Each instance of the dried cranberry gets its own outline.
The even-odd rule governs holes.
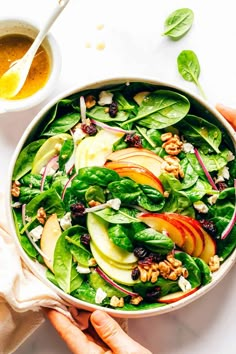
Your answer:
[[[155,301],[160,297],[161,293],[161,288],[158,286],[156,287],[151,290],[147,292],[145,297],[146,301],[150,302],[154,302]]]
[[[221,191],[229,187],[227,185],[225,182],[218,182],[216,185],[219,191]]]
[[[84,215],[85,211],[85,206],[81,203],[75,203],[70,206],[71,214],[72,218],[76,218]]]
[[[92,237],[88,234],[83,234],[82,236],[81,234],[80,240],[81,244],[87,247],[88,246],[89,246],[91,238]]]
[[[109,113],[110,117],[114,118],[114,116],[115,118],[118,112],[118,105],[117,103],[113,101],[110,105],[109,108]]]
[[[215,224],[212,221],[208,220],[202,219],[198,221],[200,222],[200,223],[203,228],[204,229],[210,234],[215,237],[217,232]]]
[[[165,255],[154,253],[151,252],[149,255],[149,257],[152,257],[152,262],[159,263],[159,262],[164,260],[166,257],[166,255]]]
[[[95,124],[91,123],[90,124],[82,123],[81,125],[81,129],[84,133],[89,135],[92,136],[96,134],[97,132],[97,128]]]
[[[133,280],[137,280],[138,279],[140,275],[140,271],[138,267],[135,267],[132,271],[131,276]]]
[[[134,254],[138,259],[142,259],[146,257],[148,255],[148,251],[143,247],[136,247],[134,250]]]
[[[142,148],[142,144],[140,136],[136,134],[127,134],[124,140],[128,145],[134,147],[138,148]]]

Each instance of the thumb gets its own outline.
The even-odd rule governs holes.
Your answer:
[[[217,105],[216,103],[216,108],[224,117],[233,127],[236,131],[236,109],[228,107],[218,103]]]
[[[117,322],[104,312],[98,310],[93,312],[91,316],[91,322],[94,328],[100,337],[108,346],[112,351],[115,354],[151,354],[151,352],[129,337],[121,328]]]

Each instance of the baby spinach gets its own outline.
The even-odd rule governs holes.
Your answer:
[[[204,260],[200,259],[202,258],[193,257],[194,260],[200,270],[201,276],[201,285],[205,285],[211,282],[212,278],[211,272],[209,267]]]
[[[136,218],[137,211],[134,209],[121,207],[118,211],[115,210],[111,208],[106,208],[102,210],[95,212],[95,214],[102,218],[104,220],[110,223],[115,224],[122,224],[137,223],[141,222]]]
[[[166,304],[162,303],[157,303],[159,302],[154,303],[150,303],[143,301],[137,306],[138,305],[133,305],[129,303],[125,303],[123,307],[122,306],[122,311],[132,311],[147,310],[156,308],[166,306]],[[120,308],[113,308],[116,310],[120,310]]]
[[[132,243],[129,237],[129,232],[130,232],[129,228],[123,225],[119,224],[118,225],[110,226],[108,229],[108,233],[109,237],[115,245],[127,251],[132,252],[134,248]]]
[[[175,254],[175,258],[181,261],[183,266],[183,267],[187,269],[189,274],[187,278],[187,279],[191,284],[192,288],[195,288],[201,285],[201,272],[199,268],[192,257],[186,253],[184,252],[180,252]]]
[[[104,280],[96,271],[92,271],[88,276],[89,284],[96,290],[100,288],[107,294],[107,297],[117,296],[118,297],[125,297],[128,295],[115,288]]]
[[[162,193],[161,193],[156,189],[148,185],[142,185],[140,184],[139,186],[143,193],[139,196],[137,201],[140,206],[149,211],[158,211],[162,209],[165,203],[165,199]]]
[[[84,279],[83,275],[79,274],[76,268],[76,264],[72,264],[70,279],[70,293],[71,293],[77,289],[80,288],[81,284],[82,284]]]
[[[206,98],[205,94],[201,86],[199,81],[200,69],[200,65],[196,54],[191,50],[184,50],[178,55],[177,60],[178,70],[183,79],[187,81],[194,82],[195,84],[198,88],[201,94],[204,98]]]
[[[72,154],[74,149],[74,144],[73,140],[67,139],[69,140],[65,140],[62,146],[59,156],[59,168],[60,170],[64,170],[65,165],[67,161],[68,161]]]
[[[119,174],[116,172],[110,169],[108,169],[104,167],[83,167],[85,168],[80,168],[77,177],[77,179],[79,179],[83,182],[87,183],[89,185],[97,185],[106,187],[108,184],[114,181],[119,181],[120,179]]]
[[[108,184],[108,189],[114,198],[119,198],[123,204],[135,204],[137,200],[137,199],[142,192],[138,184],[135,182],[129,179],[128,179],[123,178],[119,181],[112,182]]]
[[[92,200],[102,203],[106,202],[105,201],[105,195],[103,190],[100,186],[94,185],[96,186],[90,186],[86,191],[85,196],[85,200],[88,202]]]
[[[92,287],[88,281],[84,281],[81,285],[81,286],[71,293],[71,295],[81,300],[92,304],[96,304],[95,300],[96,294],[96,290]]]
[[[182,189],[187,189],[191,187],[197,182],[198,178],[199,177],[197,173],[189,162],[187,158],[185,158],[180,161],[180,164],[184,173],[184,177],[181,182],[182,186]]]
[[[227,159],[228,155],[228,149],[224,149],[223,151],[217,154],[204,154],[203,152],[199,151],[201,157],[205,166],[209,173],[210,172],[215,171],[219,171],[222,168],[227,165],[228,161]]]
[[[168,280],[170,279],[165,279],[160,276],[156,282],[155,283],[147,282],[139,282],[135,284],[134,285],[133,287],[135,292],[139,293],[141,296],[145,298],[147,293],[150,291],[152,291],[156,287],[160,287],[161,289],[161,291],[160,296],[164,296],[170,293],[172,293],[180,290],[178,283],[178,281]]]
[[[174,244],[172,240],[167,236],[159,232],[158,232],[151,228],[147,228],[141,231],[140,231],[134,235],[134,240],[141,245],[142,245],[154,252],[163,254],[167,254],[169,252],[174,248]]]
[[[130,114],[124,111],[118,111],[117,115],[115,117],[111,117],[108,112],[106,112],[105,108],[100,106],[96,106],[90,110],[87,110],[87,115],[88,117],[98,121],[106,123],[109,122],[123,122],[127,120]]]
[[[220,153],[219,147],[221,143],[222,137],[221,131],[218,127],[202,118],[194,115],[187,115],[183,121],[179,124],[180,128],[185,130],[185,134],[188,138],[188,141],[195,145],[196,147],[200,147],[204,153],[213,152]]]
[[[18,180],[31,170],[36,153],[46,140],[44,139],[39,139],[41,140],[34,141],[28,144],[20,153],[15,164],[15,165],[12,178],[14,179],[12,180]]]
[[[162,129],[172,125],[176,123],[185,117],[188,112],[190,107],[190,103],[188,99],[184,96],[176,92],[168,90],[158,90],[153,92],[144,98],[139,108],[137,116],[126,121],[125,124],[137,121],[139,121],[138,124],[149,128]],[[123,126],[123,122],[121,125]]]
[[[52,123],[48,125],[46,129],[43,131],[42,136],[47,137],[53,136],[53,135],[61,133],[66,133],[80,121],[80,115],[77,111],[76,113],[69,113],[64,115],[59,118],[55,119]]]
[[[167,18],[164,25],[164,31],[163,35],[167,35],[173,39],[178,39],[182,37],[188,32],[192,25],[194,18],[194,14],[192,10],[188,8],[181,8],[171,13]]]
[[[88,267],[89,265],[89,261],[92,257],[92,255],[88,250],[84,248],[80,241],[80,236],[74,235],[76,236],[71,237],[67,236],[65,237],[67,242],[69,243],[69,247],[70,251],[73,256],[74,260],[80,265],[84,267]]]
[[[187,189],[184,190],[185,194],[189,199],[192,203],[202,199],[204,195],[209,194],[211,194],[212,190],[212,189],[211,185],[207,182],[200,179],[198,179],[196,183],[191,187]]]

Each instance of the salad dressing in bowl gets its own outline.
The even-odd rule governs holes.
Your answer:
[[[235,228],[232,223],[234,212],[234,132],[218,113],[200,98],[170,84],[148,79],[125,78],[105,81],[68,91],[48,104],[30,124],[18,145],[11,166],[11,177],[7,209],[12,230],[23,259],[33,272],[70,304],[89,310],[101,308],[117,317],[144,317],[168,312],[181,307],[205,293],[220,281],[235,261]],[[223,167],[228,167],[230,176],[225,191],[214,190],[205,171],[207,170],[214,184]],[[207,226],[211,222],[217,227],[214,234]],[[192,152],[183,148],[186,142],[193,147]],[[204,170],[198,159],[199,154],[203,160]],[[227,208],[227,220],[221,218],[221,211],[224,216]],[[228,224],[233,227],[225,233]],[[217,194],[218,198],[207,200]]]

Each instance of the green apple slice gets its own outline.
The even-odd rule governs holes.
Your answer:
[[[47,220],[44,226],[40,242],[40,247],[43,252],[47,257],[48,258],[44,257],[44,262],[53,273],[53,265],[54,253],[57,241],[60,236],[62,232],[61,231],[60,225],[56,214],[52,214]]]
[[[107,229],[108,223],[96,215],[92,213],[88,213],[87,220],[87,225],[89,233],[94,244],[97,248],[105,257],[110,259],[118,263],[125,264],[131,264],[136,263],[137,259],[134,254],[123,249],[115,245],[110,239],[108,235],[108,231]]]
[[[75,157],[75,168],[78,173],[78,170],[83,167],[87,167],[87,158],[88,150],[90,147],[95,138],[96,137],[86,137],[80,142],[76,150]]]
[[[37,152],[34,159],[32,169],[32,174],[39,174],[41,171],[43,167],[45,167],[52,157],[58,155],[60,152],[60,147],[64,142],[65,140],[72,139],[71,135],[64,133],[62,133],[51,137],[45,141],[45,142],[40,148]]]
[[[131,286],[138,282],[134,280],[133,280],[131,276],[132,271],[131,270],[118,268],[111,264],[107,262],[107,261],[98,250],[94,243],[90,241],[90,245],[91,251],[99,266],[109,277],[115,281],[124,285]]]

